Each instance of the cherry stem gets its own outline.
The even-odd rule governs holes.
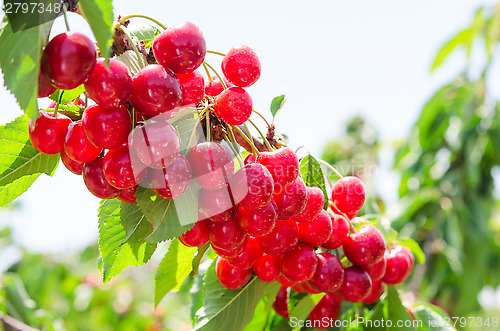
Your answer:
[[[144,61],[144,59],[139,51],[137,47],[133,41],[132,36],[128,30],[124,25],[122,25],[118,27],[124,32],[133,48],[134,52],[135,52],[139,62],[139,65],[143,68],[148,65]]]
[[[262,114],[255,110],[252,111],[255,113],[263,119],[269,129],[271,126],[264,116]]]
[[[64,90],[61,90],[61,95],[60,93],[59,98],[57,102],[53,113],[53,114],[54,119],[57,115],[59,108],[60,102],[61,104],[62,97],[64,93]]]
[[[210,244],[208,243],[206,243],[206,244],[198,248],[197,254],[193,259],[192,265],[193,269],[192,272],[194,277],[195,276],[198,274],[199,266],[199,265],[205,253],[208,249]]]
[[[223,138],[228,144],[235,155],[237,159],[241,169],[244,165],[243,159],[242,159],[240,154],[234,147],[234,143],[230,141],[228,136],[226,133]]]
[[[338,170],[331,165],[325,161],[320,159],[317,159],[317,161],[325,166],[334,173],[335,173],[338,178],[343,178],[343,177]]]
[[[225,91],[226,88],[227,90],[227,86],[222,78],[219,74],[211,65],[204,61],[203,64],[209,67],[216,75],[220,81]]]
[[[207,54],[208,53],[216,54],[222,56],[226,56],[226,54],[224,53],[210,50],[206,50]]]
[[[212,83],[213,80],[210,74],[208,67],[206,63],[203,63],[203,66],[205,70],[208,77],[210,83]]]
[[[235,126],[228,126],[230,129],[231,127],[233,128],[248,142],[254,154],[255,155],[259,155],[260,153],[253,143],[253,141],[245,134],[243,132],[239,127]],[[247,129],[247,133],[250,134],[248,131]]]
[[[211,135],[210,118],[210,112],[208,111],[206,111],[205,122],[206,120],[206,133],[207,141],[210,141],[211,139]]]
[[[269,151],[273,151],[272,147],[267,139],[264,135],[259,128],[252,120],[248,119],[248,120],[257,131],[258,131],[262,138],[267,148],[268,146]]]
[[[351,228],[352,232],[356,233],[357,231],[357,230],[349,217],[344,213],[339,210],[331,200],[330,199],[329,204],[332,208],[333,207],[336,212],[337,213],[346,218],[346,221],[347,219]]]
[[[308,154],[311,155],[310,151],[309,150],[306,146],[302,145],[303,146],[298,147],[295,152],[297,154],[300,149],[305,149]]]
[[[63,15],[65,24],[67,31],[70,31],[69,23],[68,21],[67,14],[67,10],[66,6],[68,5],[64,4],[63,5]]]
[[[165,30],[167,29],[167,27],[157,20],[148,16],[144,15],[136,14],[132,14],[134,15],[128,15],[122,18],[121,18],[119,22],[123,25],[128,19],[133,18],[143,18],[151,21],[155,23]]]
[[[84,93],[85,97],[85,108],[89,107],[88,106],[88,96],[87,92]]]

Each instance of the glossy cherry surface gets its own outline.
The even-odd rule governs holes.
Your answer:
[[[164,199],[174,199],[180,197],[187,189],[191,183],[192,175],[191,165],[183,155],[178,155],[174,160],[174,162],[167,168],[157,169],[149,168],[147,175],[147,179],[149,186],[155,194]]]
[[[120,193],[117,198],[121,201],[122,201],[126,203],[131,204],[137,203],[137,198],[135,197],[137,190],[137,186],[136,186],[121,190]]]
[[[372,287],[368,296],[363,299],[363,303],[368,304],[373,304],[377,302],[384,291],[384,289],[383,284],[381,280],[377,280],[372,282]]]
[[[372,285],[372,281],[367,273],[361,268],[357,266],[353,266],[345,269],[344,272],[344,279],[342,284],[339,290],[340,294],[348,301],[353,302],[359,302],[366,298],[370,292]]]
[[[343,250],[346,257],[354,264],[363,267],[368,267],[382,260],[385,252],[386,244],[385,240],[381,232],[374,225],[368,224],[364,224],[357,232],[350,235],[343,244]]]
[[[184,234],[180,235],[179,239],[185,246],[192,247],[201,247],[209,241],[209,237],[208,233],[209,229],[209,220],[205,219],[196,222],[194,226]]]
[[[339,258],[332,254],[327,252],[325,252],[317,255],[318,262],[317,266],[316,271],[312,278],[310,279],[308,284],[313,288],[319,291],[324,292],[333,292],[340,288],[342,284],[344,276],[344,272],[342,264],[339,259]]]
[[[252,85],[259,79],[261,72],[261,66],[260,61],[255,52],[249,47],[245,45],[240,45],[232,48],[229,51],[223,59],[222,64],[222,71],[229,81],[238,86],[243,87],[247,87]]]
[[[212,81],[209,81],[205,82],[205,94],[209,96],[216,96],[221,93],[224,89],[224,88],[221,82],[217,76],[212,76]],[[228,88],[235,85],[229,83],[224,77],[223,79],[227,88]]]
[[[306,206],[307,200],[307,189],[305,183],[301,177],[297,177],[295,181],[290,185],[285,188],[282,192],[274,195],[274,201],[276,202],[277,208],[278,217],[281,219],[289,219],[293,218],[303,212]]]
[[[384,253],[384,257],[378,262],[368,267],[364,268],[366,272],[370,275],[370,278],[374,281],[380,280],[384,277],[386,270],[387,259],[385,254]]]
[[[85,110],[82,117],[82,122],[85,133],[89,140],[93,145],[102,149],[112,149],[117,148],[127,141],[132,125],[129,112],[122,106],[120,106],[105,108],[97,104],[88,107]]]
[[[325,202],[325,197],[322,190],[317,187],[307,187],[307,201],[306,206],[303,212],[295,217],[294,220],[298,222],[310,222],[314,220],[319,214],[323,209]]]
[[[316,305],[310,313],[308,317],[314,328],[319,329],[328,329],[334,326],[334,322],[339,318],[341,311],[341,303],[326,294]]]
[[[334,185],[332,189],[331,199],[337,209],[352,219],[358,212],[362,207],[364,203],[365,199],[365,189],[364,185],[361,180],[357,177],[351,176],[347,176],[338,180]]]
[[[232,154],[227,148],[222,145],[215,142],[208,141],[197,144],[190,150],[187,157],[192,166],[193,172],[193,176],[196,182],[203,188],[211,190],[216,190],[226,185],[234,172],[234,163]]]
[[[313,247],[303,244],[298,244],[293,250],[282,255],[280,263],[283,276],[287,278],[290,281],[296,283],[302,283],[307,281],[313,277],[317,267],[317,258]]]
[[[240,246],[244,242],[248,235],[243,231],[235,220],[231,218],[231,220],[225,222],[217,223],[211,222],[209,228],[209,235],[210,241],[212,245],[219,248],[223,250],[231,250],[236,248]]]
[[[64,150],[60,153],[61,160],[65,167],[71,172],[77,175],[82,175],[82,172],[84,163],[72,160],[72,159],[68,157]]]
[[[64,143],[64,149],[68,157],[78,162],[87,163],[91,162],[97,158],[101,153],[102,149],[94,146],[89,140],[85,134],[83,126],[81,121],[77,121],[79,122],[74,122],[69,125],[68,128]]]
[[[84,165],[83,170],[83,176],[84,182],[86,186],[91,193],[99,198],[104,199],[111,199],[119,196],[120,190],[110,185],[107,181],[104,175],[103,168],[103,158],[104,157],[100,156],[93,161]]]
[[[411,273],[413,269],[414,265],[414,257],[410,250],[403,246],[399,245],[395,245],[390,247],[387,251],[386,256],[387,261],[385,274],[383,278],[384,282],[391,285],[398,284],[404,282]]]
[[[286,187],[294,182],[299,173],[299,166],[298,157],[292,149],[285,147],[272,152],[261,152],[255,161],[265,166],[270,172],[274,181],[274,193],[277,194],[281,193]]]
[[[282,286],[278,292],[275,300],[273,304],[273,308],[277,314],[284,318],[290,318],[288,304],[289,299],[289,295],[287,287],[283,286]]]
[[[246,209],[251,210],[256,210],[264,207],[270,204],[273,198],[274,188],[274,183],[271,174],[262,164],[252,163],[246,165],[239,169],[229,181],[230,188],[236,202]]]
[[[198,202],[200,210],[213,222],[224,222],[230,219],[235,216],[238,209],[238,205],[234,203],[234,201],[227,186],[221,188],[217,190],[212,190],[200,189]]]
[[[205,87],[204,79],[201,73],[197,70],[187,74],[176,74],[182,87],[183,95],[182,106],[195,106],[203,99],[204,93],[204,85]]]
[[[242,270],[251,269],[259,259],[262,256],[263,252],[254,237],[249,236],[243,245],[245,246],[242,252],[237,256],[233,258],[227,258],[227,262],[234,267]]]
[[[280,256],[274,256],[270,255],[263,253],[253,266],[253,270],[258,278],[265,282],[272,282],[277,281],[281,276]]]
[[[224,250],[212,245],[211,246],[215,253],[218,255],[227,259],[228,258],[234,258],[241,254],[243,251],[245,247],[245,240],[242,244],[235,248],[230,250]]]
[[[55,118],[52,112],[40,111],[40,116],[34,121],[30,121],[29,128],[29,136],[33,147],[42,153],[52,155],[62,152],[64,148],[64,142],[68,127],[73,121],[65,115],[58,113]]]
[[[318,216],[311,222],[297,222],[299,229],[299,240],[311,246],[320,246],[328,241],[332,234],[332,222],[328,214],[325,210],[321,210]]]
[[[349,221],[342,216],[336,214],[331,218],[332,224],[332,233],[328,241],[321,246],[328,249],[335,249],[339,247],[344,243],[347,238],[349,234],[350,228]]]
[[[38,98],[48,97],[49,96],[54,93],[57,89],[56,87],[52,86],[48,79],[46,77],[40,69],[39,75],[38,78]]]
[[[234,86],[227,89],[218,94],[215,100],[214,109],[221,119],[222,119],[227,123],[231,125],[241,125],[249,119],[253,108],[253,102],[251,96],[243,88]]]
[[[130,157],[128,145],[125,144],[118,148],[109,150],[105,155],[103,161],[103,171],[108,182],[113,186],[119,189],[126,189],[138,185],[146,176],[146,171],[134,171]]]
[[[242,287],[249,281],[252,274],[251,269],[243,270],[235,268],[229,264],[227,262],[224,258],[218,257],[216,264],[216,271],[217,277],[221,285],[227,288],[232,289],[238,289]]]
[[[270,255],[277,256],[283,253],[288,252],[294,249],[298,242],[298,236],[299,236],[297,223],[292,220],[282,220],[278,219],[274,228],[269,234],[257,238],[258,243],[264,252]]]
[[[274,201],[266,206],[260,209],[254,210],[248,210],[240,206],[236,215],[237,220],[244,231],[251,235],[255,237],[260,237],[268,234],[274,229],[277,219],[277,214],[276,207]]]

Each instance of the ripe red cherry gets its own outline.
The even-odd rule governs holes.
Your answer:
[[[205,40],[201,31],[197,26],[189,22],[184,22],[173,26],[165,30],[154,39],[152,47],[154,55],[159,64],[170,69],[176,73],[185,74],[193,71],[203,63],[206,53],[206,45]]]
[[[301,177],[297,177],[294,183],[293,183],[280,193],[274,195],[274,200],[277,206],[278,217],[281,219],[289,219],[293,218],[303,212],[306,206],[307,200],[307,189],[305,183]]]
[[[130,204],[132,204],[137,202],[137,198],[135,196],[137,190],[137,186],[133,186],[133,187],[121,190],[120,193],[117,198],[121,201]]]
[[[273,304],[273,308],[277,314],[284,318],[290,318],[288,304],[289,299],[289,295],[287,287],[283,286],[282,286],[278,292],[275,300]]]
[[[278,219],[274,228],[269,234],[257,238],[258,243],[264,252],[270,255],[277,256],[283,253],[288,252],[294,249],[298,242],[298,227],[296,222],[292,220],[282,220]]]
[[[403,246],[399,245],[395,245],[388,248],[386,255],[387,260],[386,271],[383,280],[385,283],[393,285],[398,284],[404,282],[411,273],[413,269],[414,263],[414,257],[410,250]]]
[[[194,106],[198,104],[203,98],[204,94],[204,86],[205,86],[203,77],[199,71],[197,70],[187,74],[176,74],[182,87],[183,95],[182,106]]]
[[[179,152],[180,148],[179,138],[176,130],[170,123],[163,121],[159,121],[157,122],[148,122],[135,128],[131,136],[130,147],[133,152],[143,163],[149,167],[159,169],[168,167],[173,163]]]
[[[274,181],[274,193],[277,194],[281,193],[286,187],[294,182],[299,173],[299,164],[297,156],[292,149],[285,147],[286,148],[281,148],[273,152],[261,152],[255,161],[265,166],[270,172]]]
[[[148,184],[154,193],[163,199],[174,199],[179,197],[186,191],[190,184],[192,176],[192,172],[190,164],[185,157],[179,154],[168,168],[160,169],[149,168],[147,176]]]
[[[252,85],[259,79],[261,71],[261,64],[255,52],[249,47],[244,45],[240,45],[230,49],[229,51],[223,59],[222,64],[222,69],[225,77],[234,84],[241,87],[247,87]]]
[[[316,187],[307,187],[307,203],[305,208],[303,212],[294,218],[295,221],[300,222],[310,222],[316,219],[316,218],[320,213],[323,209],[325,202],[325,197],[322,190]]]
[[[190,150],[187,157],[192,166],[194,179],[201,187],[210,190],[216,190],[227,184],[234,172],[234,161],[231,152],[224,146],[215,142],[206,141],[198,144]]]
[[[300,286],[305,292],[313,294],[317,294],[321,293],[321,292],[314,289],[306,283],[302,283],[295,286]]]
[[[278,283],[279,283],[284,286],[287,287],[293,287],[297,284],[295,284],[286,279],[286,278],[282,276],[278,279]]]
[[[334,300],[331,296],[325,295],[316,305],[310,313],[308,317],[315,329],[328,329],[334,326],[334,322],[337,320],[340,315],[341,309],[341,302]]]
[[[380,280],[376,281],[373,281],[371,290],[368,296],[364,299],[363,298],[363,303],[368,304],[372,304],[377,302],[384,291],[383,282]]]
[[[52,86],[43,73],[40,68],[38,79],[38,98],[48,97],[49,96],[54,93],[57,89],[56,87]]]
[[[221,82],[217,76],[212,76],[212,80],[211,82],[209,81],[205,83],[205,94],[209,96],[216,96],[220,94],[224,89],[224,88]],[[229,83],[224,77],[223,79],[227,88],[228,88],[235,85]]]
[[[196,222],[194,226],[183,235],[179,236],[179,240],[186,246],[191,247],[200,247],[207,243],[209,239],[208,230],[209,232],[209,220],[205,219]]]
[[[280,256],[274,256],[263,253],[254,265],[253,270],[257,277],[261,280],[265,282],[274,282],[278,280],[281,276]]]
[[[332,189],[332,193],[331,197],[332,201],[337,209],[343,213],[344,213],[351,219],[356,216],[359,211],[362,207],[364,203],[365,199],[365,188],[363,182],[359,178],[352,176],[347,176],[338,180],[334,185]]]
[[[368,274],[361,268],[357,266],[353,266],[345,269],[344,272],[344,279],[342,284],[339,290],[340,294],[348,301],[353,302],[359,302],[366,298],[370,292],[372,286],[372,282]]]
[[[325,210],[321,210],[321,211],[314,221],[305,223],[306,222],[298,222],[299,232],[299,240],[311,246],[320,246],[328,241],[332,234],[332,222],[328,214]]]
[[[365,268],[365,271],[369,274],[372,281],[376,281],[380,280],[384,277],[386,270],[386,264],[387,262],[386,255],[384,255],[383,259],[371,266]]]
[[[110,185],[107,181],[104,175],[103,168],[103,158],[104,157],[100,156],[93,161],[84,165],[83,172],[83,176],[84,182],[89,191],[94,195],[102,199],[111,199],[119,196],[120,190]]]
[[[79,122],[74,122],[69,125],[68,128],[64,143],[64,150],[69,157],[74,160],[79,162],[86,163],[92,162],[94,160],[102,153],[102,149],[94,146],[88,139],[84,132],[83,126],[81,121],[77,121]]]
[[[237,87],[231,87],[221,92],[217,97],[216,96],[214,107],[215,112],[227,123],[231,125],[241,125],[249,119],[253,108],[253,102],[250,96],[243,88]]]
[[[75,161],[68,157],[64,150],[60,153],[62,163],[63,163],[66,168],[71,172],[77,175],[81,175],[82,173],[84,163]]]
[[[251,210],[256,210],[264,207],[270,204],[272,200],[274,191],[274,183],[271,174],[262,164],[252,163],[240,168],[229,181],[230,188],[236,202],[246,209]]]
[[[92,73],[84,85],[89,97],[97,103],[105,107],[115,107],[124,103],[130,95],[132,91],[132,77],[126,65],[120,61],[113,58],[109,58],[109,67],[107,67],[104,58],[100,58],[96,60],[96,65]]]
[[[255,158],[253,154],[249,154],[245,157],[244,161],[244,165],[249,165],[247,164],[255,163]]]
[[[84,83],[88,78],[95,67],[97,54],[95,45],[88,37],[81,33],[77,32],[66,32],[58,35],[51,40],[46,47],[43,53],[41,61],[41,67],[43,72],[52,85],[60,89],[68,90],[73,89]]]
[[[68,127],[72,122],[70,118],[62,114],[57,113],[55,118],[51,112],[40,111],[40,115],[34,122],[30,120],[29,129],[29,137],[34,148],[43,153],[51,155],[59,153],[64,149],[64,141]]]
[[[242,287],[250,280],[252,273],[252,269],[243,270],[235,268],[229,264],[227,262],[224,258],[218,257],[216,264],[216,272],[218,279],[222,286],[231,289],[238,289]]]
[[[330,253],[326,252],[317,255],[318,263],[316,271],[312,278],[309,281],[309,285],[313,288],[319,291],[324,292],[333,292],[337,290],[342,284],[344,276],[344,272],[342,264],[338,258],[334,255]]]
[[[234,203],[227,186],[214,191],[204,189],[200,189],[198,202],[200,210],[213,222],[224,222],[230,219],[235,216],[238,209],[238,205]]]
[[[313,247],[303,244],[298,244],[293,250],[282,255],[280,263],[283,275],[292,282],[299,283],[305,282],[312,278],[317,268],[317,258]]]
[[[146,171],[134,171],[130,157],[128,145],[125,144],[118,148],[109,150],[105,155],[103,161],[103,171],[108,182],[113,186],[119,189],[126,189],[135,186],[143,180],[146,176]]]
[[[179,80],[171,70],[158,65],[153,64],[145,67],[138,71],[133,78],[133,83],[132,92],[129,99],[134,108],[145,118],[151,118],[171,111],[181,105],[182,101],[182,89]]]
[[[260,237],[268,234],[274,229],[277,219],[277,215],[275,203],[272,202],[263,208],[256,210],[249,210],[244,208],[240,206],[236,215],[237,220],[242,228],[246,233],[255,237]]]
[[[385,240],[381,232],[374,226],[370,224],[366,224],[360,227],[358,232],[351,234],[346,240],[343,245],[343,250],[346,257],[354,264],[363,267],[368,267],[382,260],[385,252],[386,244]]]
[[[129,112],[122,106],[105,108],[97,104],[88,107],[85,110],[82,117],[82,122],[85,133],[89,140],[93,145],[102,149],[114,149],[119,147],[126,142],[132,125]]]
[[[209,227],[209,235],[210,241],[212,245],[219,248],[223,250],[231,250],[236,248],[242,244],[245,240],[247,238],[247,234],[243,231],[235,220],[231,218],[231,220],[225,222],[217,223],[212,222]]]
[[[245,243],[243,244],[244,246],[243,252],[237,256],[233,258],[228,258],[227,262],[234,267],[242,270],[251,269],[259,259],[262,256],[263,252],[259,246],[255,238],[253,237],[248,237]]]
[[[214,252],[218,255],[225,258],[226,259],[230,258],[234,258],[241,254],[245,248],[245,244],[247,239],[245,239],[244,243],[235,248],[231,250],[224,250],[219,248],[212,245],[211,246]]]
[[[347,238],[349,233],[350,227],[348,220],[343,217],[343,216],[335,214],[331,219],[332,223],[332,233],[328,241],[321,246],[327,249],[335,249],[339,247],[344,243]]]

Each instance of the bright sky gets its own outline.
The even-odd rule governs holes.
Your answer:
[[[384,141],[403,138],[407,135],[423,104],[436,88],[456,75],[463,66],[461,55],[455,55],[436,73],[430,76],[429,69],[436,52],[442,43],[468,23],[479,4],[493,2],[466,0],[399,1],[313,1],[308,3],[291,1],[150,1],[114,0],[115,15],[145,14],[156,18],[168,26],[185,21],[190,21],[201,27],[209,49],[225,52],[236,44],[248,44],[259,55],[262,65],[261,79],[249,89],[256,109],[268,115],[271,98],[284,93],[289,98],[284,109],[277,119],[278,130],[287,134],[294,146],[306,145],[315,154],[319,154],[326,140],[341,135],[344,121],[358,112],[378,128]],[[20,210],[11,214],[0,213],[0,226],[3,221],[13,222],[15,239],[32,250],[57,251],[77,249],[95,241],[97,237],[97,210],[99,199],[88,193],[81,177],[73,175],[61,165],[54,177],[42,176],[19,200],[23,206]],[[22,114],[13,97],[4,88],[0,88],[0,126]],[[382,168],[377,183],[391,183],[382,193],[389,200],[394,199],[398,179]],[[79,16],[70,13],[70,28],[90,34]],[[62,18],[56,22],[56,34],[65,30]],[[211,54],[207,59],[218,66],[220,59]],[[390,167],[390,158],[384,158],[383,162],[386,168]]]

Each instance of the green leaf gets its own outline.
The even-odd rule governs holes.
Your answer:
[[[115,199],[110,200],[102,200],[99,209],[99,238],[98,243],[100,254],[102,261],[101,269],[103,282],[106,283],[125,269],[130,266],[138,266],[144,264],[149,260],[156,249],[156,244],[146,242],[140,243],[133,243],[125,242],[129,237],[121,221],[121,201]]]
[[[66,104],[71,102],[77,98],[83,93],[85,92],[85,88],[83,84],[78,87],[74,89],[70,90],[61,90],[59,89],[54,92],[49,98],[54,101],[58,103],[60,96],[61,98],[61,99],[60,103],[62,104]],[[61,96],[61,92],[62,94],[62,98]]]
[[[286,101],[285,96],[286,95],[280,95],[282,96],[275,97],[272,101],[270,107],[271,112],[274,118],[281,109]]]
[[[196,221],[198,216],[198,192],[195,185],[191,185],[181,197],[171,200],[165,200],[156,196],[153,191],[148,188],[138,187],[136,195],[137,199],[137,203],[144,214],[153,227],[153,231],[150,236],[146,238],[147,241],[154,242],[162,242],[166,240],[175,238],[184,233],[192,227]]]
[[[140,55],[142,57],[142,61],[138,58],[136,53],[132,50],[129,50],[127,51],[115,58],[125,64],[133,76],[134,75],[142,68],[142,63],[147,63],[147,59],[141,52]]]
[[[39,73],[42,48],[45,44],[48,38],[53,21],[50,21],[26,30],[15,33],[13,32],[10,24],[6,24],[6,16],[1,24],[3,27],[0,31],[0,43],[2,51],[0,53],[0,67],[3,74],[5,87],[12,92],[21,108],[32,119],[36,119],[38,115],[38,107],[37,103],[38,89],[38,77]]]
[[[151,234],[153,230],[151,224],[146,218],[137,204],[130,204],[123,202],[121,204],[120,215],[122,224],[127,234],[127,236],[124,241],[132,244],[142,242]]]
[[[397,289],[393,286],[388,286],[388,292],[386,300],[387,300],[387,318],[393,322],[393,325],[397,325],[398,322],[404,325],[412,325],[412,319],[410,315],[406,310],[406,309],[402,304],[398,294]],[[414,331],[415,328],[408,326],[399,326],[397,330],[410,330]]]
[[[26,191],[38,176],[43,173],[53,176],[59,162],[59,155],[48,155],[41,153],[34,148],[30,141],[28,132],[29,128],[29,119],[24,115],[17,118],[13,121],[0,127],[0,144],[1,148],[0,157],[0,206],[4,206]]]
[[[429,304],[417,304],[412,310],[413,314],[415,315],[416,319],[422,321],[422,325],[417,329],[420,331],[455,331],[456,329],[450,325],[450,320],[446,320],[446,314],[437,307]]]
[[[413,253],[418,262],[423,264],[426,260],[425,255],[418,243],[414,240],[410,238],[399,238],[395,243],[406,247]]]
[[[154,38],[162,32],[155,26],[151,24],[145,23],[147,24],[130,24],[127,28],[130,33],[134,36],[138,38],[138,40],[144,42],[144,47],[149,48],[152,44]]]
[[[177,130],[180,142],[180,153],[185,156],[194,146],[205,139],[203,129],[198,121],[196,109],[192,107],[186,107],[180,109],[177,115],[168,121]]]
[[[324,209],[327,210],[329,205],[328,200],[329,200],[327,190],[326,191],[325,175],[322,168],[320,164],[313,156],[309,154],[303,158],[300,164],[300,172],[305,183],[309,187],[316,187],[320,188],[323,192],[325,199]]]
[[[448,57],[452,52],[460,46],[465,46],[469,53],[472,46],[472,42],[474,37],[474,28],[468,28],[463,30],[453,37],[448,41],[444,44],[438,52],[434,61],[431,68],[431,72],[442,65],[442,64]]]
[[[222,286],[219,282],[215,272],[215,261],[208,270],[205,277],[205,292],[203,296],[203,305],[198,311],[194,330],[213,331],[227,330],[236,331],[243,330],[246,325],[252,320],[255,309],[263,293],[265,284],[256,277],[252,278],[245,286],[238,290],[231,290]]]
[[[107,62],[110,55],[110,50],[112,43],[112,37],[114,32],[112,28],[114,20],[113,6],[111,0],[79,0],[78,4],[92,31],[97,41],[101,56],[105,58]]]
[[[316,305],[322,298],[326,294],[322,293],[317,294],[309,294],[302,298],[295,306],[290,312],[290,319],[294,318],[293,319],[297,321],[301,321],[306,320],[308,316],[313,309]],[[301,328],[299,327],[293,329],[298,330]]]
[[[157,306],[163,297],[170,291],[178,291],[184,281],[191,271],[192,269],[192,263],[197,247],[186,247],[177,239],[170,244],[168,251],[158,267],[155,278],[155,306]]]

